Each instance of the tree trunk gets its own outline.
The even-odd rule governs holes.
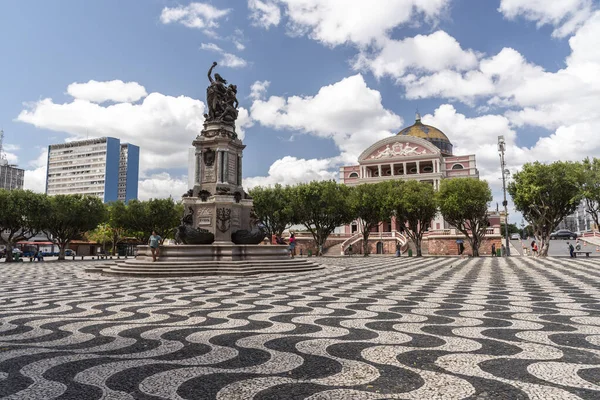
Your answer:
[[[479,248],[480,244],[478,238],[474,236],[472,239],[471,241],[470,239],[472,250],[472,256],[475,257],[479,257]]]
[[[65,253],[66,247],[68,243],[59,243],[59,253],[58,260],[65,260]]]
[[[549,236],[550,235],[543,235],[545,236],[541,236],[539,241],[537,241],[541,244],[538,246],[538,252],[540,257],[547,257],[550,243]]]
[[[363,253],[364,257],[367,257],[370,253],[369,249],[369,245],[368,241],[370,234],[370,229],[364,229],[363,232]]]
[[[7,263],[13,262],[13,255],[12,250],[13,248],[10,242],[6,244],[6,260],[4,261],[9,262]]]
[[[416,252],[416,256],[418,257],[422,257],[422,238],[419,236],[415,236],[415,238],[413,241],[415,244]]]

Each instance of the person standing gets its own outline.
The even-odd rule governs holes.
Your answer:
[[[536,242],[535,240],[531,242],[532,254],[535,257],[537,257],[538,253],[538,247]]]
[[[567,243],[569,250],[570,256],[571,258],[575,258],[576,257],[575,253],[575,249],[572,243],[567,242]]]
[[[496,255],[496,247],[495,243],[492,243],[491,249],[491,253],[492,257],[495,257]]]
[[[458,246],[458,255],[462,256],[464,251],[464,241],[461,239],[457,239],[456,242]]]
[[[291,233],[291,235],[289,239],[289,244],[290,258],[294,258],[295,253],[296,241],[294,233]]]
[[[395,255],[396,257],[400,257],[401,255],[401,247],[399,243],[397,243],[396,246],[396,250]]]
[[[152,231],[152,234],[149,239],[148,243],[150,247],[152,255],[153,261],[154,262],[158,259],[160,255],[160,251],[159,246],[162,239],[159,235],[157,235],[155,231]]]

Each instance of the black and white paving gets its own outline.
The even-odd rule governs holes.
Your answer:
[[[82,272],[89,264],[74,262],[56,263],[0,264],[0,398],[13,399],[435,399],[600,399],[600,259],[538,259],[519,257],[509,259],[403,258],[350,258],[324,259],[327,269],[296,274],[156,279],[106,277]]]

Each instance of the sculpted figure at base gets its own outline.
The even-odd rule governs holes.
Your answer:
[[[262,225],[258,223],[252,231],[246,230],[238,230],[231,235],[232,242],[235,244],[253,245],[257,245],[261,243],[265,238],[267,234],[264,230]]]
[[[199,228],[193,228],[193,209],[189,206],[189,213],[182,218],[180,226],[175,231],[175,241],[179,244],[211,244],[214,242],[215,238],[214,234],[205,229]]]

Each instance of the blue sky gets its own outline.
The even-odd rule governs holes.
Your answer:
[[[354,162],[362,149],[412,123],[417,108],[426,122],[443,130],[455,145],[455,153],[476,154],[482,178],[488,179],[498,200],[500,187],[496,137],[504,133],[509,143],[507,162],[514,172],[527,161],[583,158],[599,154],[600,140],[594,130],[600,121],[600,14],[595,0],[388,0],[384,10],[360,0],[226,0],[207,2],[152,0],[142,2],[65,0],[57,2],[10,0],[1,2],[0,121],[9,158],[27,170],[25,187],[43,191],[46,146],[67,140],[109,135],[140,145],[142,154],[140,197],[180,196],[186,189],[186,150],[201,127],[208,68],[214,59],[220,62],[218,72],[238,86],[241,108],[240,126],[247,146],[244,155],[245,185],[292,183],[336,177],[339,166]]]

